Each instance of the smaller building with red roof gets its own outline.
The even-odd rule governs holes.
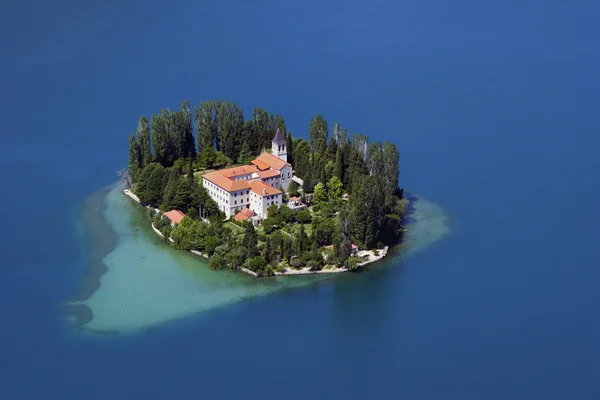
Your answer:
[[[254,215],[254,213],[251,209],[247,208],[243,208],[242,210],[237,213],[234,217],[234,218],[240,222],[242,222],[250,218]]]
[[[163,217],[167,218],[171,221],[171,225],[174,225],[179,224],[185,215],[186,214],[178,210],[172,210],[167,212],[163,213]]]

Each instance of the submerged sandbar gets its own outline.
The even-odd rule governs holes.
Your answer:
[[[122,194],[121,186],[117,185],[108,191],[103,191],[91,197],[86,204],[85,222],[92,248],[92,256],[89,274],[84,280],[81,291],[67,306],[67,313],[74,317],[84,329],[106,332],[132,332],[197,313],[214,309],[246,299],[270,293],[285,288],[299,287],[318,281],[335,278],[337,274],[307,275],[293,278],[281,277],[258,280],[237,271],[211,271],[204,259],[190,253],[174,250],[151,232],[144,210]],[[401,256],[405,257],[423,249],[446,236],[450,231],[448,218],[438,206],[424,199],[413,197],[413,209],[410,218],[406,239],[402,246],[381,263],[390,265]]]

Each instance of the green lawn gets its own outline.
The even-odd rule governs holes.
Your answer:
[[[229,221],[224,223],[224,227],[227,227],[231,229],[233,233],[238,234],[244,233],[244,229],[240,227]]]

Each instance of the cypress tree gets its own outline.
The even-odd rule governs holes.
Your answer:
[[[344,180],[344,169],[343,156],[342,149],[338,148],[336,152],[334,170],[334,176],[338,178],[339,180],[343,182]]]
[[[135,134],[132,133],[129,138],[128,161],[128,171],[130,175],[133,182],[137,182],[142,169],[141,160],[140,154],[141,155],[139,143],[136,139]]]
[[[148,120],[144,115],[139,120],[137,131],[137,136],[140,144],[143,161],[143,169],[152,162],[153,155],[151,149],[151,144],[150,129],[149,125]]]
[[[200,105],[194,108],[194,114],[196,123],[197,137],[197,152],[202,153],[205,148],[209,147],[214,148],[213,116],[214,112],[214,104],[210,101],[200,102]]]
[[[287,151],[287,156],[288,162],[292,165],[294,165],[294,159],[293,155],[294,151],[294,140],[293,140],[291,132],[288,132],[286,139]]]
[[[180,118],[180,122],[183,135],[182,156],[186,157],[190,156],[196,159],[196,148],[194,135],[192,121],[192,114],[191,107],[188,101],[186,100],[182,102],[180,112],[179,111]]]
[[[152,131],[152,146],[154,150],[155,161],[164,166],[167,166],[168,152],[168,143],[169,141],[167,129],[167,122],[165,119],[164,109],[160,114],[152,114],[150,122]]]
[[[168,182],[164,190],[163,200],[161,208],[166,209],[171,209],[176,207],[173,207],[174,201],[175,196],[178,191],[180,179],[180,175],[178,171],[173,168],[169,173]]]
[[[258,241],[257,235],[255,231],[254,227],[251,220],[247,225],[243,242],[243,247],[245,248],[247,257],[252,258],[258,255],[257,247]]]

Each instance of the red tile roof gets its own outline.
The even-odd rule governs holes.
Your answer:
[[[269,165],[257,159],[254,160],[250,162],[253,164],[261,170],[261,171],[270,169]]]
[[[226,191],[230,192],[249,189],[249,185],[247,180],[242,180],[236,181],[232,179],[226,177],[222,175],[217,171],[204,174],[202,179],[205,179],[220,187]]]
[[[170,219],[171,223],[174,224],[179,224],[185,215],[184,213],[178,210],[173,210],[166,212],[162,215]]]
[[[290,197],[289,200],[290,201],[299,201],[297,202],[301,201],[301,198],[300,197],[292,196],[294,197]]]
[[[274,169],[279,170],[290,164],[281,159],[280,158],[266,152],[263,152],[257,159],[252,162],[255,163],[255,161],[259,161],[265,164]]]
[[[281,191],[263,182],[259,181],[252,181],[249,183],[251,191],[257,194],[262,197],[266,196],[273,195],[281,194]]]
[[[241,222],[246,220],[251,217],[252,217],[253,213],[254,215],[253,211],[248,208],[244,208],[234,216],[235,219]]]
[[[272,169],[267,170],[258,172],[258,176],[262,179],[264,179],[276,177],[280,175],[279,171]]]
[[[229,178],[233,178],[250,174],[254,173],[259,171],[257,167],[252,165],[246,165],[242,166],[236,167],[215,171],[225,177]]]

